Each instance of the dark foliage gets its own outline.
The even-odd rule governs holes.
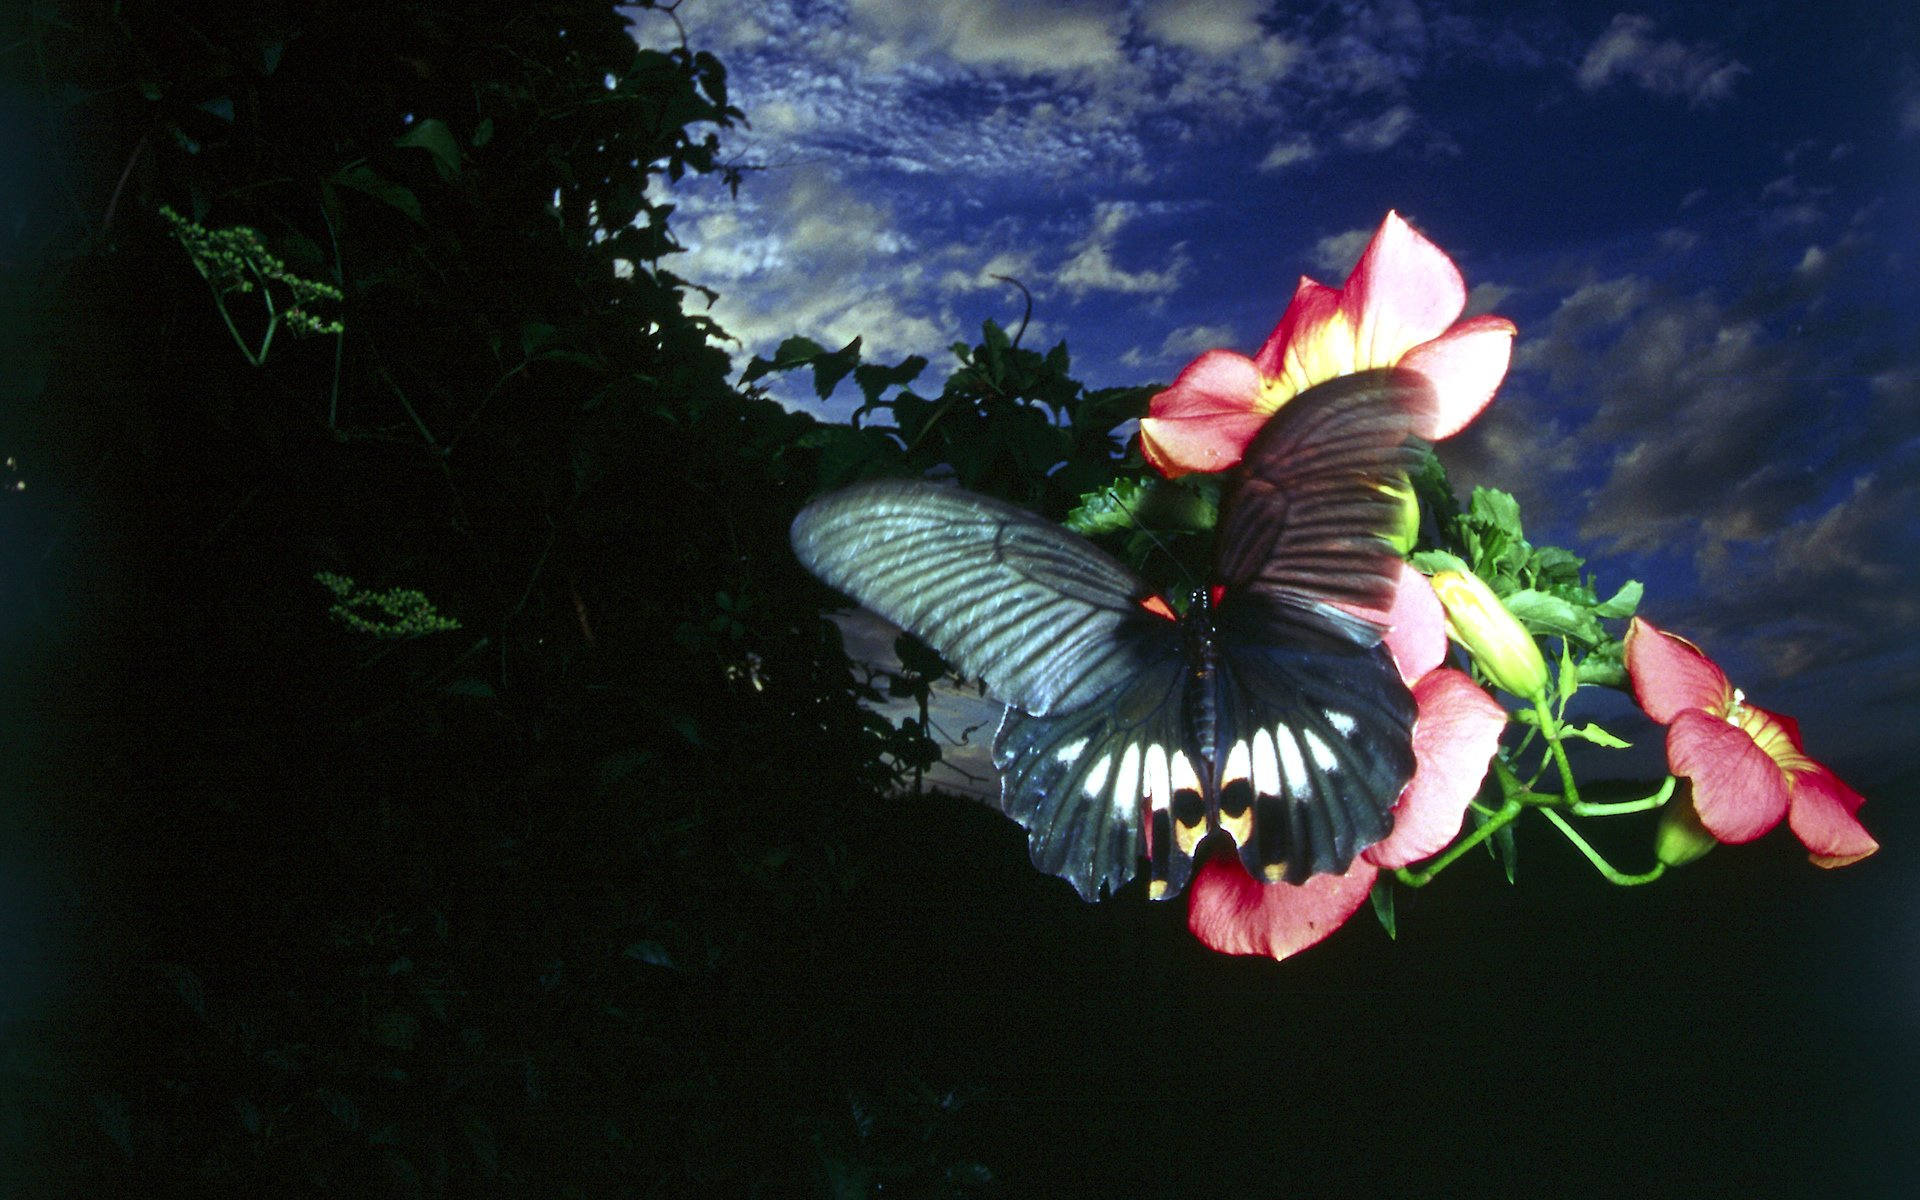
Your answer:
[[[720,63],[704,53],[640,51],[611,3],[37,5],[11,34],[34,147],[53,168],[18,185],[26,207],[6,252],[15,395],[5,433],[32,486],[8,516],[44,568],[8,597],[39,764],[23,824],[58,842],[99,931],[75,937],[61,1005],[9,1029],[17,1177],[79,1193],[604,1195],[893,1186],[969,1195],[993,1178],[954,1141],[972,1103],[866,1061],[792,999],[831,985],[827,944],[863,902],[890,793],[929,752],[922,734],[875,718],[821,608],[832,599],[792,561],[785,530],[821,472],[819,426],[729,382],[729,359],[696,291],[661,265],[676,247],[651,177],[734,173],[719,162],[716,133],[737,121]],[[420,592],[459,629],[379,642],[332,619],[316,571]],[[249,227],[282,268],[243,293],[202,277],[162,206],[204,231]],[[295,336],[287,276],[337,288],[344,333]]]

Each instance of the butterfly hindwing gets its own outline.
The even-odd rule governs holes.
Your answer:
[[[1416,706],[1385,649],[1299,650],[1247,641],[1225,634],[1215,692],[1218,698],[1219,824],[1234,839],[1244,866],[1256,881],[1299,883],[1315,873],[1345,873],[1357,852],[1384,838],[1392,829],[1391,809],[1414,769],[1411,738]]]
[[[965,676],[981,679],[997,698],[1036,716],[1079,709],[1115,689],[1137,669],[1134,643],[1121,636],[1122,628],[1146,619],[1135,603],[1146,589],[1131,571],[1086,539],[1006,502],[939,484],[915,481],[885,481],[836,491],[807,507],[794,522],[791,538],[797,555],[819,578],[932,645]]]
[[[1029,830],[1029,850],[1036,868],[1065,878],[1088,900],[1098,899],[1103,885],[1110,894],[1131,879],[1142,850],[1142,823],[1170,804],[1179,764],[1185,761],[1181,704],[1185,668],[1171,621],[1140,627],[1136,671],[1124,685],[1099,701],[1063,715],[1040,717],[1009,707],[994,742],[994,763],[1002,772],[1001,810]]]

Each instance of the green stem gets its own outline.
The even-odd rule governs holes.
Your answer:
[[[1518,799],[1510,799],[1470,835],[1457,843],[1424,870],[1415,872],[1403,867],[1395,870],[1395,878],[1410,887],[1423,887],[1454,861],[1516,819],[1526,806]]]
[[[1534,698],[1534,708],[1540,722],[1540,728],[1548,743],[1551,754],[1561,776],[1564,798],[1569,806],[1576,806],[1581,803],[1576,782],[1558,732],[1559,722],[1549,714],[1544,692]]]
[[[1636,875],[1621,872],[1608,863],[1554,808],[1542,809],[1545,814],[1608,881],[1619,886],[1634,886],[1649,883],[1661,877],[1665,871],[1665,864],[1657,862],[1650,871]]]
[[[280,322],[280,316],[273,302],[270,286],[271,280],[254,267],[249,266],[258,281],[259,291],[269,317],[268,325],[254,365],[261,366],[266,361],[270,347]]]
[[[404,391],[384,366],[376,364],[376,368],[381,377],[388,385],[402,406],[405,412],[429,448],[437,452],[441,449],[438,443],[407,397]]]
[[[1677,781],[1670,775],[1656,792],[1641,799],[1608,803],[1577,801],[1565,806],[1569,812],[1579,816],[1605,816],[1620,815],[1649,810],[1660,807],[1669,800]]]

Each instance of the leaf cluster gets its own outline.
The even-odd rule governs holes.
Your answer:
[[[1579,683],[1624,688],[1623,642],[1602,625],[1603,620],[1622,620],[1634,614],[1644,589],[1631,579],[1602,600],[1592,573],[1583,573],[1585,559],[1558,546],[1534,546],[1525,538],[1518,503],[1511,494],[1494,488],[1474,487],[1465,510],[1460,509],[1437,459],[1429,454],[1414,484],[1424,509],[1432,518],[1411,561],[1426,573],[1449,569],[1471,571],[1487,582],[1501,602],[1535,638],[1562,638]]]
[[[1070,376],[1071,355],[1064,340],[1043,354],[1020,346],[995,321],[987,319],[978,344],[956,343],[950,348],[956,364],[935,394],[925,396],[911,387],[930,364],[917,354],[892,364],[862,362],[860,338],[833,352],[801,336],[783,342],[772,359],[754,358],[741,376],[742,385],[753,386],[773,375],[810,368],[815,398],[826,402],[850,374],[861,398],[847,425],[821,425],[801,439],[801,445],[819,453],[819,487],[826,489],[874,477],[947,475],[969,489],[999,496],[1060,518],[1087,492],[1106,486],[1119,475],[1126,451],[1118,427],[1144,414],[1152,389],[1141,387],[1089,389]]]

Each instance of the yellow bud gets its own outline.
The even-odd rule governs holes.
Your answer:
[[[1675,793],[1663,807],[1656,835],[1656,858],[1669,867],[1682,866],[1703,856],[1718,844],[1717,840],[1703,825],[1694,806],[1689,782],[1682,779]]]
[[[1446,612],[1449,635],[1471,654],[1477,666],[1498,686],[1521,697],[1532,698],[1543,692],[1547,681],[1547,667],[1535,641],[1478,576],[1466,571],[1444,570],[1431,576],[1431,583]]]
[[[1399,485],[1379,489],[1396,502],[1399,507],[1394,526],[1383,533],[1383,537],[1403,557],[1413,549],[1418,537],[1420,525],[1420,507],[1411,486]]]

